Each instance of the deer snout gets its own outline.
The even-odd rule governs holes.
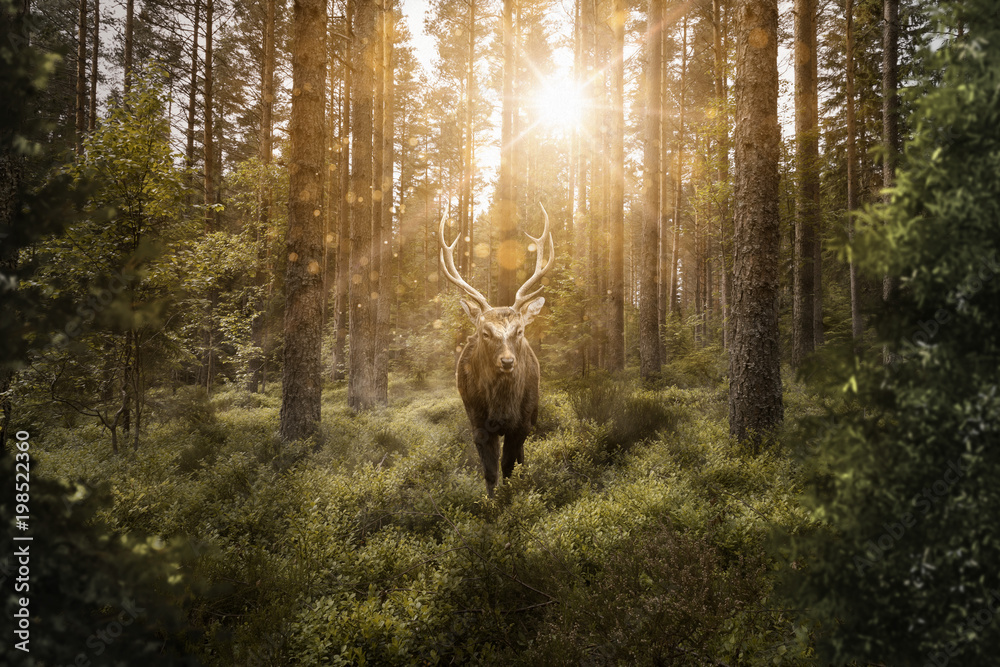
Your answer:
[[[500,358],[501,370],[506,371],[510,371],[514,368],[515,364],[515,358],[512,356],[505,356]]]

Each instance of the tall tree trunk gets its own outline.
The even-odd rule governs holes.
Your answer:
[[[884,0],[882,84],[883,106],[883,142],[884,148],[883,171],[883,188],[891,188],[894,184],[894,174],[899,141],[898,124],[898,112],[899,102],[897,93],[898,65],[898,39],[899,35],[898,0]],[[896,276],[885,275],[883,282],[883,300],[889,304],[893,301],[897,283]],[[884,200],[888,203],[891,199],[890,195],[884,194]]]
[[[588,213],[589,196],[587,176],[590,164],[589,134],[581,118],[582,131],[577,134],[577,151],[576,176],[578,193],[574,213],[574,257],[583,261],[586,234],[585,229]],[[584,105],[592,103],[590,95],[590,80],[592,69],[586,45],[590,42],[586,35],[592,24],[585,7],[593,0],[577,0],[575,8],[575,59],[574,63],[577,87]]]
[[[611,172],[610,195],[610,305],[608,331],[608,368],[613,372],[622,371],[625,365],[624,278],[624,90],[624,42],[626,11],[624,0],[613,0],[611,26],[614,37],[611,79],[612,88],[610,137],[611,143],[610,168]]]
[[[728,0],[713,0],[713,32],[715,67],[715,91],[719,106],[718,171],[717,179],[719,183],[728,184],[730,180],[729,157],[729,133],[728,96],[726,72],[726,50],[724,38],[726,31],[726,19],[728,15]],[[720,307],[722,318],[722,341],[724,350],[729,348],[732,328],[731,305],[733,290],[732,236],[733,232],[732,210],[729,196],[725,196],[721,202],[719,215]]]
[[[473,146],[475,137],[474,131],[475,79],[474,75],[475,55],[475,28],[477,0],[469,0],[469,11],[466,29],[468,36],[468,45],[465,89],[466,93],[464,126],[465,140],[463,144],[463,163],[465,172],[462,179],[462,202],[460,227],[463,237],[458,246],[464,249],[460,258],[464,273],[463,275],[472,276],[474,239],[473,226],[474,225],[473,186],[475,172],[473,160],[474,152]]]
[[[378,287],[373,275],[372,258],[374,253],[372,192],[373,174],[373,99],[375,87],[374,61],[377,56],[376,22],[377,6],[374,0],[356,0],[356,24],[352,42],[352,61],[354,76],[352,80],[352,151],[351,187],[348,197],[353,200],[351,213],[350,350],[350,366],[348,390],[348,404],[355,410],[369,409],[378,404],[377,396],[375,358],[377,307],[371,293]]]
[[[671,47],[674,43],[667,27],[673,25],[673,20],[669,17],[672,7],[663,2],[659,37],[661,44],[660,97],[660,139],[659,218],[657,282],[658,298],[658,337],[661,361],[665,361],[667,352],[666,345],[667,335],[665,329],[670,309],[670,296],[671,280],[670,275],[672,240],[671,233],[675,226],[672,223],[672,211],[667,212],[671,205],[671,195],[677,175],[670,168],[672,157],[670,150],[674,128],[668,117],[668,101],[671,97],[671,85],[669,73],[672,57],[670,53]]]
[[[349,37],[344,41],[343,64],[343,94],[340,123],[340,163],[339,167],[340,181],[339,215],[337,277],[336,337],[334,347],[334,380],[341,381],[347,377],[346,345],[350,313],[349,300],[349,287],[351,247],[351,209],[346,197],[351,188],[350,171],[350,150],[349,141],[351,116],[350,112],[352,88],[351,69],[351,49],[353,44],[351,11],[354,3],[350,0],[346,0],[345,5],[344,33]]]
[[[251,334],[254,351],[251,364],[248,390],[252,392],[264,391],[264,366],[266,362],[265,335],[267,320],[267,304],[264,288],[269,278],[266,264],[272,195],[269,178],[260,184],[259,199],[259,218],[257,222],[257,255],[254,283],[261,292],[255,307],[257,312],[251,322]],[[261,77],[261,118],[259,130],[259,159],[263,169],[267,170],[272,162],[273,150],[273,120],[275,49],[274,44],[275,0],[267,0],[262,31],[264,40],[263,45]]]
[[[387,389],[387,379],[382,376],[383,367],[387,367],[386,351],[387,337],[383,327],[382,306],[385,296],[382,291],[384,248],[388,236],[384,230],[382,201],[383,197],[383,157],[385,100],[384,51],[385,43],[383,2],[378,2],[374,34],[374,88],[372,154],[372,249],[371,258],[373,305],[375,321],[374,371],[376,402],[383,405],[387,402],[384,393]]]
[[[856,143],[857,127],[855,105],[855,88],[853,0],[846,0],[846,72],[847,176],[847,208],[849,241],[853,244],[855,227],[854,212],[858,208],[859,196],[858,172]],[[849,265],[852,335],[857,345],[863,334],[863,325],[861,317],[859,291],[860,286],[856,262],[852,254]]]
[[[683,191],[684,141],[685,106],[686,96],[687,42],[687,15],[685,14],[683,21],[682,61],[680,84],[680,96],[678,116],[678,133],[676,145],[677,166],[674,182],[675,187],[673,211],[673,228],[671,256],[668,311],[671,316],[680,315],[680,310],[678,298],[678,284],[679,240],[681,232],[681,210]]]
[[[379,262],[379,273],[377,309],[377,321],[378,341],[376,352],[376,376],[377,398],[380,405],[388,405],[388,380],[389,350],[391,342],[390,320],[392,297],[395,288],[392,267],[393,244],[392,205],[393,201],[394,117],[393,53],[394,17],[391,1],[387,1],[381,14],[381,47],[380,59],[382,116],[378,125],[377,141],[374,145],[374,150],[379,156],[378,163],[374,166],[376,179],[381,182],[378,188],[381,197],[372,204],[378,209],[381,231],[381,241],[378,246]]]
[[[133,52],[134,30],[134,0],[126,0],[126,15],[124,31],[124,92],[130,91],[133,71]]]
[[[514,92],[515,62],[513,17],[516,0],[503,0],[502,28],[503,32],[503,89],[501,135],[501,160],[498,187],[497,213],[499,225],[499,247],[497,255],[499,265],[497,306],[507,306],[513,303],[516,290],[517,251],[516,242],[516,204],[514,188],[514,130],[516,107]]]
[[[291,117],[289,123],[290,146],[289,183],[289,215],[286,241],[287,261],[285,286],[284,346],[280,435],[286,442],[313,436],[319,426],[321,403],[321,328],[323,240],[322,236],[323,164],[325,146],[326,4],[324,0],[299,0],[294,4],[292,50],[293,68]]]
[[[215,217],[212,208],[214,204],[214,168],[215,164],[213,114],[214,110],[213,85],[213,22],[214,0],[206,0],[205,26],[204,91],[204,138],[203,142],[204,150],[204,190],[205,224],[206,231],[212,229]]]
[[[796,207],[793,275],[793,332],[792,363],[797,368],[814,349],[814,264],[815,232],[819,218],[818,117],[816,37],[816,0],[795,0],[794,26],[795,32],[794,60],[795,64],[795,114],[796,148],[795,157],[798,180]]]
[[[736,150],[735,201],[735,290],[733,308],[734,324],[729,366],[730,385],[729,414],[731,435],[741,441],[751,441],[756,447],[782,421],[783,413],[779,347],[778,308],[779,275],[777,259],[780,245],[778,203],[780,131],[778,125],[777,0],[737,0],[737,53],[735,146]]]
[[[646,43],[645,92],[646,98],[643,176],[644,200],[642,234],[642,251],[640,277],[639,320],[640,375],[643,380],[654,378],[660,374],[661,366],[658,315],[658,300],[657,279],[660,165],[660,84],[662,51],[660,35],[663,0],[648,0],[648,13]]]
[[[94,14],[92,38],[91,59],[90,91],[89,100],[88,130],[92,132],[96,128],[97,114],[97,93],[100,35],[100,0],[94,0]]]
[[[87,52],[86,46],[87,36],[87,24],[88,0],[78,0],[77,68],[76,77],[76,94],[75,125],[76,133],[75,142],[77,156],[82,153],[84,134],[86,130],[87,90],[86,80]]]
[[[188,104],[188,112],[186,136],[186,151],[185,156],[186,166],[191,169],[194,163],[194,149],[197,91],[198,59],[198,53],[200,22],[200,14],[201,4],[200,0],[194,0],[194,24],[192,36],[190,71],[190,82]]]

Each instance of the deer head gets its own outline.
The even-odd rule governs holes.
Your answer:
[[[497,372],[505,374],[516,371],[522,347],[528,345],[524,340],[524,329],[539,313],[546,300],[538,295],[542,290],[541,281],[554,264],[554,247],[547,213],[542,205],[544,224],[543,233],[537,238],[526,234],[534,243],[536,255],[534,274],[517,290],[514,303],[511,307],[492,307],[481,293],[466,282],[461,276],[455,266],[453,254],[458,238],[449,245],[444,242],[447,214],[442,218],[439,229],[440,263],[448,280],[463,290],[471,300],[461,299],[461,306],[476,327],[475,342],[478,353],[488,358]],[[549,252],[546,260],[546,245]]]

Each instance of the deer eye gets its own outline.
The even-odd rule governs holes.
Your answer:
[[[489,331],[485,330],[482,333],[482,337],[485,339],[487,339],[491,337],[491,335]]]
[[[523,336],[523,329],[519,329],[517,332],[517,336]]]

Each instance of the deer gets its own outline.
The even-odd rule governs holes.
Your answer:
[[[534,274],[517,290],[513,306],[492,307],[481,293],[464,280],[455,266],[453,254],[458,237],[449,245],[445,241],[446,212],[440,223],[439,235],[440,251],[439,261],[445,277],[470,297],[459,301],[475,328],[458,357],[456,365],[456,385],[471,425],[487,488],[487,496],[493,499],[500,469],[504,479],[509,478],[516,463],[524,465],[524,442],[537,421],[540,386],[540,368],[538,360],[524,335],[525,327],[535,319],[544,305],[542,279],[553,265],[555,256],[548,215],[543,206],[544,226],[542,234],[537,238],[525,233],[534,244],[536,255]],[[500,436],[504,438],[501,457]]]

